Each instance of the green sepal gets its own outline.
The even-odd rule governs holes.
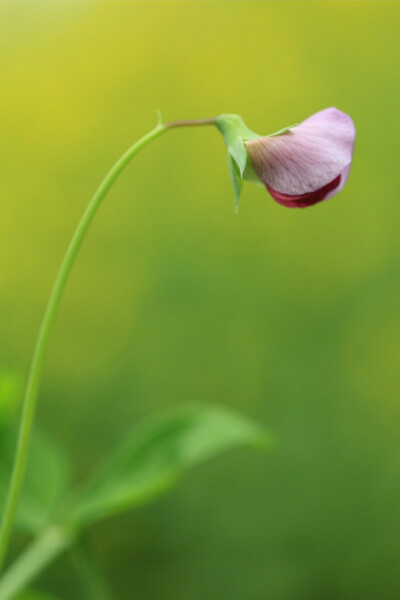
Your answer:
[[[239,203],[240,195],[243,185],[243,180],[241,176],[237,162],[234,159],[231,154],[228,154],[228,166],[233,186],[235,199],[235,211],[237,214]]]
[[[223,137],[227,148],[228,156],[228,165],[234,189],[236,212],[238,208],[240,194],[242,187],[242,182],[246,168],[248,165],[248,156],[245,144],[246,140],[255,139],[261,137],[249,129],[245,124],[243,120],[239,115],[231,114],[224,114],[217,117],[216,124]]]
[[[289,126],[281,129],[273,133],[268,135],[268,137],[276,137],[284,134],[291,130],[294,127],[298,125],[296,124]]]
[[[228,147],[228,153],[235,162],[238,168],[241,179],[242,179],[244,171],[246,167],[248,157],[245,145],[242,139],[238,138]]]

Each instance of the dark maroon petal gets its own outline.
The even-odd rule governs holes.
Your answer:
[[[329,193],[336,189],[340,185],[341,175],[338,175],[337,177],[327,184],[319,189],[311,192],[299,195],[289,195],[281,193],[271,188],[270,186],[266,185],[268,191],[276,202],[286,207],[293,208],[304,208],[315,204],[325,199]]]

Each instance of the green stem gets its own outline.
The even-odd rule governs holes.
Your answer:
[[[120,173],[135,155],[151,141],[162,134],[166,130],[162,124],[158,126],[142,138],[129,149],[117,162],[107,175],[92,198],[78,225],[69,245],[58,273],[44,316],[38,336],[28,379],[25,395],[14,464],[0,532],[0,571],[10,536],[21,489],[26,467],[32,426],[35,412],[37,396],[46,347],[66,282],[79,249],[87,231],[103,199]]]
[[[129,148],[116,163],[108,173],[92,198],[79,223],[68,247],[55,281],[46,309],[38,336],[32,361],[25,394],[15,457],[0,532],[0,572],[4,560],[17,508],[27,462],[31,433],[36,407],[38,391],[45,353],[51,331],[66,282],[82,242],[95,215],[102,201],[117,178],[135,155],[152,141],[160,136],[168,129],[181,126],[207,125],[215,124],[215,118],[198,121],[178,121],[165,124],[159,123],[154,129],[144,136]]]
[[[73,537],[66,531],[60,527],[53,526],[45,531],[40,537],[36,539],[8,570],[4,575],[0,583],[0,600],[12,600],[18,592],[24,588],[57,557],[73,543]]]
[[[178,120],[170,122],[164,125],[167,128],[174,128],[181,127],[196,126],[217,125],[218,117],[214,117],[209,119],[187,120]]]

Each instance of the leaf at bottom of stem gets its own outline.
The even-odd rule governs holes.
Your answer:
[[[149,502],[169,489],[191,467],[221,452],[237,446],[251,446],[257,448],[267,448],[271,442],[271,437],[263,428],[235,412],[209,405],[191,405],[186,407],[169,411],[148,419],[137,425],[108,459],[81,496],[74,514],[75,521],[83,525]]]

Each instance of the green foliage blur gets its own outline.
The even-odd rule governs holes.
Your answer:
[[[0,2],[0,368],[27,372],[41,316],[64,249],[89,198],[108,168],[131,143],[156,123],[155,109],[162,109],[164,120],[208,117],[225,112],[239,113],[252,130],[268,134],[333,104],[351,115],[358,131],[352,173],[341,195],[307,210],[288,210],[276,204],[261,188],[245,185],[236,217],[223,142],[212,128],[171,131],[138,156],[110,193],[96,220],[72,274],[50,344],[40,398],[38,424],[67,447],[78,470],[78,485],[140,417],[191,401],[206,401],[241,410],[274,431],[280,443],[269,455],[236,451],[197,468],[168,496],[131,514],[92,526],[85,540],[116,598],[123,600],[266,600],[396,600],[400,593],[400,444],[399,359],[400,319],[400,122],[397,114],[400,101],[400,4],[396,2],[37,2]],[[70,556],[58,561],[41,580],[41,588],[64,598],[81,598]]]

